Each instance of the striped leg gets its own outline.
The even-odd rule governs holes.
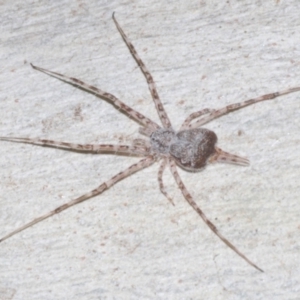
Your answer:
[[[81,144],[62,142],[55,141],[51,140],[36,138],[32,139],[32,138],[8,137],[0,137],[0,140],[5,141],[13,142],[30,144],[42,146],[47,146],[56,148],[61,149],[72,150],[80,152],[97,153],[104,152],[118,154],[128,154],[132,155],[143,156],[148,155],[148,151],[146,147],[141,146],[137,146],[105,144]]]
[[[252,99],[250,99],[246,101],[232,104],[220,109],[212,111],[209,115],[199,119],[195,123],[189,124],[188,128],[190,129],[199,127],[205,124],[214,119],[219,117],[232,111],[237,110],[250,105],[260,102],[273,99],[278,97],[284,95],[295,92],[300,91],[300,87],[295,87],[297,88],[292,88],[285,90],[273,93],[268,94]]]
[[[205,114],[212,113],[216,110],[212,109],[209,109],[207,108],[193,113],[188,116],[183,123],[180,129],[180,131],[189,129],[189,126],[192,120],[201,116]]]
[[[151,94],[156,107],[157,112],[162,123],[165,129],[166,128],[172,128],[171,122],[170,121],[165,110],[161,101],[158,95],[155,83],[152,76],[139,56],[136,51],[133,45],[124,32],[118,23],[113,13],[112,17],[118,30],[120,33],[130,52],[133,57],[137,63],[145,77],[147,81],[149,88]]]
[[[168,161],[167,159],[163,159],[163,160],[159,168],[158,174],[158,178],[159,186],[161,192],[170,202],[174,207],[175,205],[172,198],[169,196],[165,189],[165,187],[163,183],[163,177],[162,179],[163,173],[167,165]]]
[[[193,199],[191,195],[186,188],[179,175],[176,169],[175,161],[171,160],[170,161],[170,165],[171,171],[176,182],[183,195],[187,201],[192,207],[200,216],[207,225],[224,243],[248,263],[255,268],[260,271],[263,272],[263,270],[253,263],[221,234],[216,227],[206,216],[202,210],[198,207],[196,203]]]
[[[22,231],[46,219],[67,209],[75,205],[85,201],[102,193],[108,189],[119,181],[127,177],[136,172],[148,167],[156,161],[152,156],[149,156],[141,160],[137,163],[132,165],[123,171],[119,173],[90,192],[83,195],[69,202],[64,204],[49,212],[39,217],[19,228],[8,234],[0,239],[0,243],[1,242]]]
[[[85,83],[77,78],[69,77],[65,75],[35,66],[31,64],[32,68],[33,68],[55,78],[59,79],[63,81],[81,88],[86,91],[92,92],[94,94],[111,102],[128,116],[144,126],[156,129],[161,128],[156,123],[140,113],[136,111],[119,100],[118,98],[111,94],[103,91],[94,86]]]

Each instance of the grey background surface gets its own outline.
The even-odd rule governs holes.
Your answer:
[[[298,299],[300,287],[300,239],[299,168],[300,92],[255,105],[213,121],[207,127],[217,132],[221,149],[249,157],[252,164],[248,167],[215,164],[196,174],[179,172],[199,205],[227,238],[266,272],[262,274],[252,268],[222,243],[207,227],[182,197],[169,173],[164,176],[165,185],[177,205],[173,208],[159,191],[157,181],[157,164],[121,182],[103,194],[41,223],[0,244],[0,299]],[[154,120],[158,120],[145,80],[129,53],[110,17],[115,10],[119,22],[154,77],[162,100],[175,128],[179,127],[187,115],[204,107],[216,108],[263,94],[300,85],[300,1],[292,1],[127,1],[1,1],[0,136],[42,137],[63,141],[86,143],[115,142],[128,143],[138,135],[138,125],[124,116],[107,103],[87,93],[33,70],[29,63],[80,78],[116,95],[126,103]],[[103,155],[85,155],[27,145],[0,142],[0,237],[36,217],[90,190],[137,160],[132,158]]]

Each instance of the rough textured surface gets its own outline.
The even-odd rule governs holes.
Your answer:
[[[199,204],[225,236],[266,272],[261,274],[246,263],[218,240],[183,199],[168,172],[164,181],[176,204],[175,208],[160,194],[156,178],[158,166],[154,166],[123,181],[102,195],[40,224],[0,244],[0,299],[274,299],[293,299],[299,296],[300,276],[299,225],[299,168],[300,94],[296,93],[250,107],[213,121],[208,127],[218,134],[219,146],[226,151],[249,156],[251,167],[240,167],[220,164],[207,167],[205,171],[195,174],[181,173],[185,182]],[[109,104],[81,91],[31,69],[28,62],[80,78],[114,94],[151,118],[158,120],[144,79],[125,46],[111,19],[113,11],[152,74],[174,127],[178,128],[189,113],[205,107],[218,108],[230,103],[300,84],[300,36],[299,1],[197,1],[177,1],[173,3],[158,1],[77,1],[17,1],[3,1],[1,9],[0,135],[14,135],[80,142],[129,141],[136,136],[139,126],[119,113]],[[0,236],[39,215],[91,189],[132,163],[135,159],[103,155],[84,155],[44,148],[3,142],[0,147]]]

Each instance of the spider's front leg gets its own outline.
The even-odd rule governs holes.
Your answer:
[[[0,137],[0,140],[5,141],[30,144],[41,146],[45,146],[57,148],[59,149],[75,151],[87,153],[103,153],[103,152],[119,154],[125,154],[139,156],[143,156],[148,155],[148,151],[144,147],[137,145],[124,145],[102,144],[82,144],[63,142],[37,138],[32,138],[10,137]]]
[[[137,63],[145,77],[156,108],[157,112],[162,123],[164,128],[172,128],[172,126],[168,116],[160,99],[157,90],[154,80],[152,76],[139,56],[133,45],[123,30],[120,26],[115,17],[113,13],[112,17],[118,30],[127,46],[131,54]]]
[[[88,84],[79,79],[48,70],[31,64],[32,68],[37,70],[50,76],[58,79],[62,81],[76,86],[86,91],[90,92],[103,99],[107,100],[112,103],[112,104],[131,118],[137,122],[147,127],[158,129],[161,127],[156,123],[137,111],[127,105],[115,96],[96,87]]]
[[[109,188],[114,185],[119,181],[129,176],[134,173],[146,168],[153,164],[155,161],[155,157],[149,156],[132,165],[123,171],[117,174],[107,181],[103,183],[93,190],[81,196],[66,203],[43,215],[35,219],[21,227],[8,234],[0,239],[0,243],[1,242],[22,231],[40,222],[73,206],[85,201],[102,193]]]

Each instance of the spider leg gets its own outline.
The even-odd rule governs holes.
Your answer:
[[[81,88],[86,91],[92,92],[92,93],[113,103],[113,105],[119,108],[123,112],[130,117],[139,123],[147,127],[150,127],[154,129],[159,129],[160,127],[156,123],[140,113],[119,100],[118,98],[111,94],[103,91],[94,86],[87,84],[80,80],[76,78],[71,77],[36,66],[31,63],[32,68],[42,72],[48,75],[70,84],[74,85]]]
[[[41,146],[47,146],[60,149],[73,150],[73,151],[93,153],[98,153],[103,152],[121,154],[126,154],[142,156],[149,154],[145,147],[138,146],[132,145],[131,146],[127,145],[100,144],[81,144],[62,142],[44,139],[37,138],[31,139],[33,138],[9,137],[0,137],[0,140],[5,141],[30,144]]]
[[[226,152],[221,149],[217,147],[215,147],[216,152],[209,158],[209,162],[211,163],[215,162],[228,163],[244,166],[250,165],[249,164],[249,160],[246,158],[242,157]]]
[[[162,177],[165,170],[166,166],[168,162],[168,160],[167,159],[163,159],[161,164],[159,168],[158,174],[158,178],[159,186],[161,192],[170,202],[174,207],[175,205],[172,198],[169,196],[165,189],[165,187],[163,183],[163,179]]]
[[[144,159],[140,160],[139,162],[132,165],[123,171],[119,173],[93,190],[83,195],[64,204],[45,214],[22,226],[8,234],[0,239],[0,243],[1,242],[22,231],[46,219],[67,209],[71,207],[87,200],[100,194],[115,184],[119,181],[127,177],[136,172],[148,167],[155,162],[155,158],[149,156]]]
[[[296,87],[281,91],[260,96],[256,98],[250,99],[242,102],[231,104],[223,108],[216,110],[213,111],[206,116],[200,119],[193,123],[188,125],[188,129],[195,128],[196,128],[205,124],[214,119],[219,117],[232,111],[237,110],[242,108],[259,102],[273,99],[278,97],[284,95],[295,92],[300,91],[300,87]]]
[[[176,168],[175,162],[171,159],[169,162],[171,170],[171,171],[176,182],[183,195],[187,201],[192,207],[200,216],[207,225],[224,243],[248,263],[255,268],[260,271],[263,272],[263,270],[253,263],[221,234],[216,227],[206,216],[202,210],[198,207],[196,203],[193,199],[191,195],[186,188],[179,175]]]
[[[189,126],[192,120],[201,116],[205,114],[212,113],[216,110],[212,109],[209,109],[207,108],[193,113],[188,116],[183,123],[180,129],[180,131],[184,130],[189,129]]]
[[[131,54],[137,63],[145,77],[147,81],[149,88],[151,94],[158,114],[160,119],[162,123],[165,128],[172,128],[171,122],[170,121],[165,110],[161,101],[158,95],[157,89],[154,81],[152,76],[139,56],[136,51],[133,45],[124,32],[118,23],[113,13],[112,17],[118,30],[127,46]]]

